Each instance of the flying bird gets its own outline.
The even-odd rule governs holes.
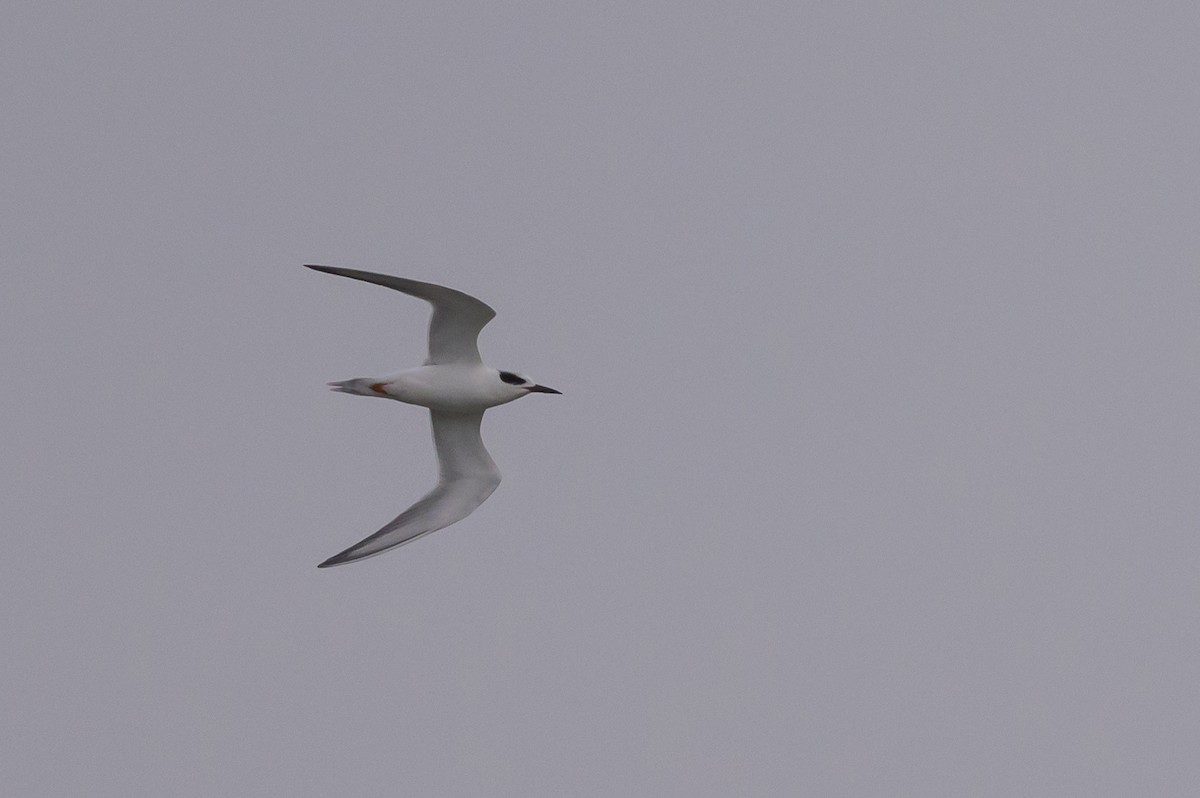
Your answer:
[[[308,264],[310,269],[376,284],[425,300],[433,306],[428,337],[429,356],[423,365],[389,376],[352,379],[328,384],[333,390],[351,394],[391,399],[430,408],[433,439],[439,464],[439,479],[435,488],[377,532],[318,565],[323,568],[368,558],[453,524],[469,515],[495,491],[502,476],[481,440],[480,429],[484,411],[534,393],[561,394],[556,390],[538,384],[515,372],[498,370],[483,364],[477,346],[478,333],[495,315],[493,308],[463,292],[430,283],[359,270]]]

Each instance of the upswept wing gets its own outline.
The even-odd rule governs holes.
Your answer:
[[[477,342],[479,332],[495,315],[495,311],[485,303],[463,292],[430,283],[359,270],[317,265],[306,265],[310,269],[376,284],[428,301],[434,307],[429,328],[429,354],[426,365],[454,363],[481,363]]]
[[[439,481],[436,487],[395,519],[374,534],[320,564],[321,568],[347,563],[373,556],[455,523],[468,515],[487,499],[500,483],[500,473],[483,444],[480,429],[483,413],[448,413],[431,409],[431,425],[439,463]]]

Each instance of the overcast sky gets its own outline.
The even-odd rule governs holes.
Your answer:
[[[98,3],[8,3],[0,33],[0,367],[0,525],[0,785],[15,796],[915,796],[1185,796],[1200,783],[1200,422],[1200,224],[1200,11],[1195,3]],[[505,483],[467,520],[374,560],[319,572],[316,564],[377,529],[432,486],[436,468],[423,409],[327,392],[325,381],[392,373],[424,359],[428,306],[390,291],[301,269],[308,261],[386,272],[459,287],[498,309],[480,341],[485,360],[563,390],[489,411],[482,432]]]

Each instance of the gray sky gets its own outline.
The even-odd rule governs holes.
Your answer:
[[[0,486],[5,552],[0,569],[0,783],[19,796],[641,795],[1010,796],[1191,795],[1200,779],[1198,426],[1200,13],[1195,3],[531,3],[10,4],[0,31],[0,105],[3,109]],[[565,391],[490,411],[483,434],[506,482],[480,510],[456,526],[364,564],[318,572],[315,564],[375,530],[432,485],[435,465],[423,410],[326,392],[324,381],[389,373],[422,361],[427,307],[390,291],[302,270],[311,261],[437,281],[478,295],[500,312],[480,340],[485,359]]]

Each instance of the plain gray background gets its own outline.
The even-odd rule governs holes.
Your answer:
[[[3,133],[0,457],[3,792],[19,796],[648,795],[1001,796],[1193,795],[1200,778],[1198,447],[1200,14],[1195,3],[168,3],[7,4],[0,34]],[[480,340],[485,359],[565,391],[492,410],[483,433],[506,481],[476,514],[449,529],[366,563],[318,572],[315,564],[373,531],[431,487],[435,468],[424,410],[326,392],[324,381],[388,373],[423,360],[427,306],[383,289],[303,270],[305,261],[383,271],[446,284],[480,296],[500,312]]]

